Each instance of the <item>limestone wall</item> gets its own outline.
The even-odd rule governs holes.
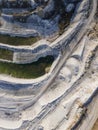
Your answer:
[[[0,48],[2,48],[10,50],[14,52],[13,59],[13,61],[11,62],[18,63],[29,63],[37,60],[41,57],[43,57],[49,55],[53,55],[55,56],[62,52],[73,38],[74,37],[76,37],[76,40],[79,34],[80,31],[81,33],[81,30],[85,23],[87,18],[87,15],[86,15],[88,11],[87,9],[89,8],[89,4],[90,0],[88,0],[84,1],[86,0],[82,1],[79,7],[78,6],[76,11],[77,11],[76,15],[74,15],[73,20],[72,18],[71,24],[68,28],[68,29],[65,30],[64,34],[63,34],[53,42],[51,43],[47,42],[49,41],[43,40],[39,41],[39,43],[35,43],[35,47],[34,45],[32,46],[17,46],[19,47],[15,46],[7,45],[1,43],[0,46]],[[71,48],[74,45],[70,45]]]

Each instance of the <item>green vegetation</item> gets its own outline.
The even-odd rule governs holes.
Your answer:
[[[0,48],[0,59],[12,60],[13,58],[13,52],[12,51]]]
[[[50,67],[54,60],[54,57],[52,56],[48,56],[44,58],[40,58],[37,62],[35,62],[28,64],[18,64],[8,63],[0,62],[0,73],[3,74],[11,75],[11,76],[19,78],[27,78],[27,79],[40,77],[41,76],[45,74],[45,69],[48,67]]]
[[[12,45],[18,46],[21,45],[31,45],[38,41],[40,38],[38,37],[31,37],[27,38],[21,37],[11,37],[7,35],[0,35],[0,43],[2,43]]]

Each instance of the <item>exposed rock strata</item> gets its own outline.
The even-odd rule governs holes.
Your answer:
[[[1,13],[0,20],[2,24],[1,23],[0,29],[0,33],[3,34],[8,34],[12,36],[23,36],[25,37],[34,36],[49,37],[53,35],[57,35],[57,34],[59,31],[59,24],[60,18],[61,20],[63,16],[62,16],[63,14],[66,15],[66,13],[72,13],[78,1],[66,1],[60,0],[62,1],[56,0],[58,1],[53,0],[43,1],[45,0],[40,1],[32,0],[23,1],[19,1],[15,0],[16,1],[11,1],[1,0]],[[19,12],[21,11],[22,13]]]
[[[15,52],[14,58],[13,56],[13,62],[20,63],[18,62],[23,63],[21,62],[25,63],[32,62],[38,60],[39,57],[45,56],[51,53],[51,54],[56,55],[57,55],[61,52],[59,51],[63,51],[62,48],[63,50],[72,38],[76,35],[76,39],[77,38],[79,34],[76,33],[79,33],[84,25],[85,21],[86,23],[87,16],[84,14],[87,14],[89,7],[89,0],[85,0],[78,4],[77,8],[75,12],[77,13],[73,16],[71,23],[71,25],[67,28],[69,29],[65,30],[64,34],[63,34],[53,42],[48,42],[44,40],[44,41],[40,41],[34,45],[30,47],[31,46],[18,46],[18,47],[2,44],[0,44],[0,47],[3,48],[10,50],[14,52]],[[38,53],[40,52],[44,52],[42,54]],[[31,58],[29,59],[28,60],[28,55]],[[25,59],[25,61],[23,60],[22,62],[22,59]],[[25,52],[29,52],[30,53],[25,53]],[[33,55],[34,57],[31,56]],[[44,42],[44,44],[42,43]],[[40,47],[39,45],[40,43]],[[19,60],[20,58],[20,62]]]
[[[27,104],[33,99],[32,94],[27,96],[27,94],[22,97],[21,96],[22,92],[19,96],[17,93],[14,95],[10,93],[6,95],[5,96],[6,91],[1,91],[4,96],[5,97],[1,97],[1,100],[5,101],[10,103],[9,110],[7,104],[3,103],[2,102],[2,106],[6,111],[12,115],[8,115],[10,114],[5,115],[2,111],[1,114],[3,120],[1,121],[8,120],[4,122],[6,123],[10,123],[14,118],[16,126],[13,121],[13,125],[8,129],[15,128],[13,129],[20,127],[21,130],[25,127],[30,130],[31,129],[35,129],[42,128],[46,130],[54,129],[61,129],[65,127],[66,125],[65,129],[76,127],[75,124],[77,124],[79,119],[86,113],[86,108],[88,109],[87,113],[89,113],[88,116],[91,115],[89,112],[91,108],[89,104],[92,100],[92,97],[95,97],[97,93],[98,87],[97,89],[98,83],[96,79],[98,75],[97,73],[98,71],[96,70],[98,66],[97,65],[97,57],[98,49],[97,42],[88,40],[88,43],[86,40],[85,45],[85,50],[83,52],[82,57],[80,63],[79,71],[77,75],[74,74],[74,72],[69,69],[69,71],[71,71],[71,76],[70,81],[63,80],[68,76],[62,75],[64,76],[63,78],[59,78],[60,74],[58,76],[53,84],[33,106],[25,110],[22,110],[22,107],[25,107],[25,104]],[[85,119],[82,124],[80,122],[79,127],[81,128],[86,127],[85,125],[86,119]],[[97,118],[97,114],[92,120],[92,125]],[[22,124],[21,119],[24,120],[30,120],[28,121],[30,122],[26,121]],[[36,95],[40,90],[40,89],[36,91],[35,91],[34,95]],[[12,113],[10,109],[14,104],[13,111]],[[66,66],[66,62],[62,69],[63,71]],[[95,100],[97,106],[97,97],[93,100]],[[16,110],[20,110],[21,114],[16,112],[18,111]],[[4,125],[6,129],[9,126],[5,125]],[[93,71],[93,75],[89,74]],[[97,112],[96,109],[96,105],[95,108],[95,112]],[[93,47],[90,47],[92,44],[93,43]],[[50,121],[51,125],[48,125]],[[84,42],[81,42],[81,46],[82,44]],[[94,58],[91,60],[92,56]],[[60,116],[57,114],[59,112]],[[91,104],[94,103],[93,101]],[[67,113],[71,112],[70,113],[70,114]],[[88,118],[91,119],[91,117]],[[19,126],[22,125],[22,127]],[[10,95],[11,97],[8,96]]]
[[[1,44],[2,48],[6,47],[12,50],[20,51],[15,58],[19,62],[17,57],[29,51],[35,53],[41,50],[36,50],[39,48],[43,50],[48,48],[52,51],[49,53],[53,53],[53,49],[55,54],[61,56],[54,65],[50,72],[42,79],[37,82],[32,83],[33,81],[31,80],[26,81],[22,80],[14,79],[10,82],[8,77],[7,81],[0,77],[0,130],[12,130],[10,129],[18,130],[53,130],[51,129],[59,130],[81,130],[85,129],[87,130],[91,130],[92,127],[95,121],[98,117],[98,108],[97,110],[98,104],[97,97],[98,93],[98,40],[92,40],[88,38],[88,36],[84,37],[84,34],[86,34],[88,26],[92,23],[92,16],[94,9],[90,8],[89,13],[91,13],[90,17],[86,17],[89,15],[85,15],[85,9],[89,8],[89,0],[83,0],[77,10],[77,15],[83,19],[78,19],[76,15],[72,20],[72,24],[66,32],[55,41],[49,45],[45,45],[39,46],[37,45],[29,48],[27,47],[17,47],[9,46]],[[60,65],[57,75],[53,77],[52,84],[45,90],[44,90],[49,81]],[[23,55],[19,58],[22,60],[23,56],[29,56],[28,52],[27,55]],[[89,125],[87,121],[91,121]],[[64,57],[67,59],[63,61]],[[91,2],[93,4],[97,3],[94,1],[95,3]],[[80,41],[80,40],[81,38],[84,38]],[[21,50],[23,52],[20,54]],[[83,10],[83,13],[80,11]],[[65,63],[61,64],[60,62]],[[30,52],[31,58],[32,56]],[[9,79],[12,80],[12,78]],[[38,81],[38,79],[35,80]],[[92,108],[93,105],[93,110]]]

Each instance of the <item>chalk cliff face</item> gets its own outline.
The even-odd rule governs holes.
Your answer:
[[[67,32],[61,36],[61,38],[58,37],[63,33],[65,28],[72,22],[74,22],[73,19],[77,13],[78,12],[74,13],[78,4],[81,3],[81,0],[60,0],[62,1],[56,0],[16,0],[12,1],[8,0],[2,0],[0,1],[1,9],[0,21],[1,23],[0,30],[0,34],[5,35],[15,36],[20,37],[31,37],[31,36],[35,37],[39,37],[43,39],[45,38],[47,40],[42,40],[36,43],[35,46],[30,47],[27,45],[26,47],[24,46],[19,45],[19,47],[15,46],[11,45],[4,44],[2,43],[0,44],[0,48],[3,48],[13,52],[12,59],[13,60],[8,62],[21,63],[30,63],[37,60],[41,57],[43,57],[49,55],[58,56],[58,53],[59,55],[61,49],[60,45],[60,43],[63,49],[65,45],[65,35],[67,38]],[[69,34],[71,37],[66,40],[68,42],[73,36],[75,32],[76,28],[80,27],[78,23],[77,27],[73,24],[69,29],[70,33]],[[81,10],[81,17],[83,13]],[[89,3],[83,3],[86,5]],[[52,42],[56,39],[58,39],[54,42]],[[7,63],[8,59],[6,59]]]
[[[12,77],[8,75],[6,76],[0,73],[0,130],[91,130],[93,125],[95,121],[98,117],[98,78],[98,37],[96,38],[91,36],[91,33],[95,24],[95,17],[97,5],[98,0],[32,0],[28,1],[20,0],[0,0],[1,10],[1,17],[0,15],[1,24],[0,33],[7,34],[15,36],[22,36],[27,37],[32,36],[42,36],[44,40],[41,40],[33,45],[21,46],[16,46],[0,43],[0,48],[7,50],[13,51],[13,60],[8,62],[20,63],[30,63],[37,60],[41,57],[48,55],[52,55],[56,57],[54,62],[51,67],[49,72],[43,76],[39,78],[35,79],[20,79]],[[59,31],[59,23],[64,20],[62,17],[74,12],[71,18],[70,24],[67,28],[63,30],[63,34],[59,35],[56,39],[49,42],[45,37],[52,35],[54,39],[54,33]]]
[[[1,0],[0,2],[1,10],[1,14],[0,18],[1,24],[0,29],[0,33],[12,35],[17,36],[26,36],[24,37],[33,36],[49,37],[55,35],[57,35],[58,34],[60,30],[59,26],[62,20],[66,23],[64,24],[69,24],[72,14],[75,9],[77,2],[79,2],[79,0],[69,0],[71,1],[65,0],[60,0],[62,1],[56,0],[29,0],[25,1],[21,0],[16,0],[12,1],[8,0]],[[6,32],[5,30],[6,28]]]

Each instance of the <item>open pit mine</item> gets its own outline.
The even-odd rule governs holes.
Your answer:
[[[95,130],[94,125],[98,118],[98,0],[0,0],[0,130]],[[98,130],[98,126],[96,126],[96,130]]]

